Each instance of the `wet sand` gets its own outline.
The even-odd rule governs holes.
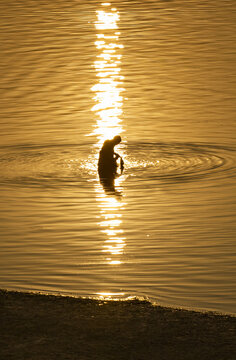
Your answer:
[[[212,360],[236,360],[236,317],[208,312],[207,313],[154,306],[150,302],[137,300],[123,301],[105,301],[68,297],[47,295],[0,290],[0,359],[15,360],[85,360],[89,359],[96,360],[122,359],[127,360],[187,360]]]

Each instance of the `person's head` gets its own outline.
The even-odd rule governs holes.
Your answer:
[[[119,135],[115,136],[112,140],[112,141],[114,145],[114,146],[120,143],[121,141],[121,137]]]

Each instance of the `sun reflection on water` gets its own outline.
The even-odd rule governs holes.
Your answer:
[[[102,185],[98,184],[96,188],[98,206],[100,210],[100,217],[99,224],[101,231],[107,237],[103,245],[102,251],[106,256],[106,261],[111,265],[118,265],[122,264],[122,257],[126,244],[126,240],[123,229],[121,228],[122,224],[122,211],[125,207],[125,203],[122,199],[121,195],[117,194],[113,196],[105,194]]]
[[[120,32],[118,31],[119,13],[115,8],[110,8],[111,3],[104,3],[102,4],[105,8],[96,12],[97,19],[95,22],[95,27],[97,31],[95,45],[98,51],[96,58],[93,65],[95,69],[98,80],[97,82],[91,89],[95,94],[93,98],[95,103],[91,110],[96,114],[97,120],[96,118],[97,123],[92,134],[96,136],[98,140],[95,147],[100,147],[105,140],[113,138],[114,136],[123,132],[120,118],[123,113],[122,109],[123,103],[123,99],[122,92],[124,91],[123,84],[124,77],[121,74],[121,62],[122,56],[121,51],[123,46],[119,41]]]
[[[117,135],[121,135],[123,132],[122,122],[121,118],[123,113],[122,109],[123,103],[123,99],[122,92],[124,91],[123,82],[124,78],[121,74],[122,51],[123,47],[119,39],[120,35],[118,23],[120,18],[119,12],[108,3],[103,3],[96,13],[96,20],[94,24],[96,29],[96,39],[95,44],[97,51],[97,55],[93,65],[96,72],[97,81],[91,89],[94,94],[93,98],[94,102],[92,109],[96,117],[96,122],[92,135],[97,138],[95,146],[97,153],[105,140],[110,139]],[[122,258],[126,244],[126,240],[122,226],[122,212],[125,206],[122,193],[122,186],[123,176],[115,179],[114,186],[107,188],[102,184],[96,183],[95,187],[96,197],[100,213],[99,220],[99,226],[102,234],[104,234],[105,238],[102,248],[105,260],[109,265],[118,266],[123,263]],[[119,151],[122,156],[124,156],[124,147],[120,146]],[[100,293],[106,296],[108,293]],[[109,292],[109,295],[115,295]]]

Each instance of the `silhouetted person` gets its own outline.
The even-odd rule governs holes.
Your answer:
[[[114,179],[117,174],[117,159],[120,158],[120,171],[122,174],[124,166],[123,160],[120,155],[114,152],[114,147],[121,142],[121,137],[118,135],[111,140],[106,140],[103,145],[101,150],[100,151],[98,165],[98,172],[101,180],[102,179],[106,179],[108,182],[113,181],[114,183]]]

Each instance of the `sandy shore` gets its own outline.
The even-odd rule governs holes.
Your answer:
[[[56,359],[71,360],[108,360],[112,359],[137,360],[187,360],[219,360],[236,360],[236,317],[209,313],[205,313],[154,306],[150,302],[136,300],[128,301],[105,301],[17,292],[0,290],[0,359],[9,360],[52,360]]]

